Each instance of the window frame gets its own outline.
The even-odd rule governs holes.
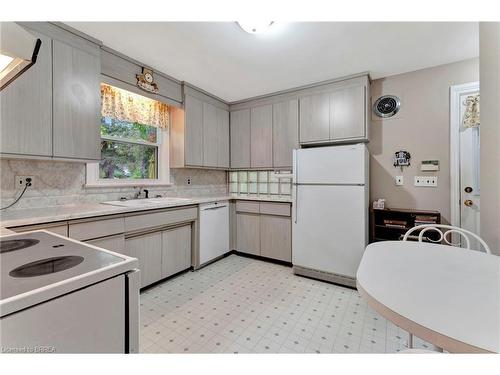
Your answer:
[[[105,135],[100,135],[100,142],[104,140],[122,143],[137,144],[157,147],[157,179],[103,179],[99,177],[99,163],[86,163],[86,182],[85,187],[122,187],[155,186],[168,186],[172,185],[170,181],[169,150],[169,130],[156,127],[157,137],[157,142],[150,142],[143,140],[135,140],[127,138]]]

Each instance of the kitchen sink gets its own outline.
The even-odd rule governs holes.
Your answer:
[[[164,197],[160,198],[150,198],[136,199],[111,201],[101,202],[104,204],[123,207],[144,207],[160,205],[173,205],[189,201],[191,200],[186,198],[168,197]]]

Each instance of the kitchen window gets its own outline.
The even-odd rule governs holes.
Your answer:
[[[169,185],[168,136],[169,110],[167,105],[158,101],[107,85],[101,84],[101,91],[102,104],[100,129],[101,133],[101,162],[87,164],[87,186],[118,186]]]

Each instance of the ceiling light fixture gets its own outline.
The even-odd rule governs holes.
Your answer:
[[[262,21],[242,22],[238,21],[237,23],[240,27],[242,29],[246,32],[252,34],[260,34],[265,32],[269,30],[270,28],[274,23],[274,21]]]

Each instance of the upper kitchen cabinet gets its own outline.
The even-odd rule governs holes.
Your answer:
[[[293,161],[293,150],[298,148],[298,118],[299,114],[298,107],[298,99],[293,99],[278,103],[273,104],[273,119],[272,126],[273,130],[272,134],[273,154],[273,168],[281,168],[292,167]]]
[[[217,149],[218,153],[217,166],[224,168],[230,168],[230,146],[229,116],[229,112],[223,109],[217,108],[217,137],[218,145]]]
[[[301,96],[300,101],[300,143],[306,145],[320,143],[351,142],[368,141],[368,117],[369,79],[367,75],[340,81],[315,88],[315,94]]]
[[[339,89],[333,92],[330,96],[330,138],[336,140],[359,138],[365,138],[366,130],[366,97],[365,95],[366,87],[362,85],[355,86]]]
[[[230,125],[231,147],[231,168],[250,168],[250,157],[251,153],[250,148],[251,133],[250,116],[250,109],[242,109],[244,110],[232,111],[230,115]]]
[[[209,95],[196,90],[192,87],[185,85],[184,92],[184,108],[171,107],[170,157],[171,166],[175,168],[191,167],[218,168],[228,169],[229,165],[229,114],[227,104]]]
[[[3,157],[51,158],[78,161],[100,160],[100,134],[99,130],[100,102],[100,44],[75,35],[54,24],[42,22],[20,24],[39,37],[42,43],[36,63],[21,76],[1,92],[1,130],[4,135],[1,142],[1,152]]]
[[[40,39],[42,43],[39,52],[37,62],[22,75],[0,92],[1,110],[0,133],[0,151],[3,157],[13,156],[52,157],[52,39],[42,34],[28,30]]]
[[[328,93],[322,93],[320,94],[310,95],[300,99],[300,142],[303,143],[321,141],[330,139],[330,99]]]
[[[215,106],[209,103],[203,103],[203,132],[202,136],[203,142],[203,166],[210,167],[218,167],[218,133],[217,110]]]
[[[53,151],[53,156],[59,158],[65,158],[89,160],[101,160],[100,145],[100,51],[98,47],[91,49],[84,50],[54,39],[53,44],[53,132],[54,136]]]
[[[203,147],[204,143],[203,138],[203,102],[186,94],[184,107],[185,115],[185,162],[186,166],[203,166],[203,160],[204,156],[203,151]]]
[[[251,149],[250,153],[251,157],[250,168],[273,168],[273,109],[272,105],[265,105],[252,108],[251,110],[250,143]]]

